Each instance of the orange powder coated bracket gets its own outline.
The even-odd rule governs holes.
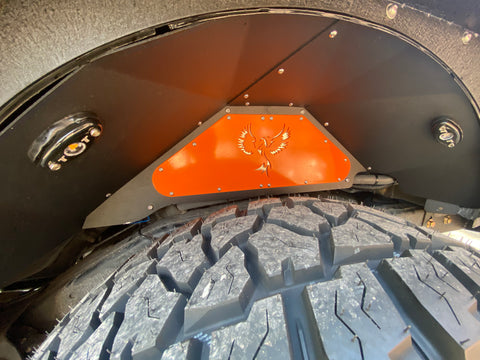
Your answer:
[[[178,197],[259,189],[294,187],[298,186],[335,184],[334,188],[351,187],[352,157],[304,108],[278,107],[274,108],[258,107],[232,107],[225,109],[207,124],[203,132],[190,137],[182,147],[155,168],[152,177],[153,186],[160,194],[169,197]],[[359,164],[355,161],[354,167],[358,172]]]
[[[127,183],[87,216],[83,227],[88,228],[130,223],[141,220],[157,210],[172,204],[194,207],[214,202],[266,195],[276,195],[346,188],[351,187],[356,174],[366,170],[304,107],[274,107],[246,106],[225,108],[200,125],[189,135],[155,161]]]

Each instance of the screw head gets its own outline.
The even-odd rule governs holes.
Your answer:
[[[194,146],[197,146],[197,144],[198,143],[194,142],[193,141],[192,146],[196,147]]]
[[[341,178],[337,178],[338,181],[341,181]]]
[[[153,210],[153,205],[148,205],[147,208],[149,210]]]
[[[338,31],[336,30],[332,30],[329,35],[330,38],[332,39],[336,37],[338,33]]]
[[[465,31],[462,37],[462,40],[463,44],[468,44],[471,40],[473,36],[471,32],[466,31],[466,33]]]
[[[367,168],[368,171],[371,171],[372,169],[371,165],[370,167],[369,165]]]
[[[202,122],[200,120],[198,123],[198,126],[201,126],[202,124]]]
[[[279,68],[281,69],[278,69],[277,73],[281,75],[282,74],[286,71],[285,70],[284,68]]]
[[[90,129],[89,133],[92,137],[96,137],[95,138],[100,136],[102,132],[102,130],[101,129],[97,127],[94,127]]]
[[[329,125],[328,121],[327,123],[326,121],[324,124],[325,127],[328,127]]]
[[[262,115],[261,120],[265,120],[265,117],[263,116]]]
[[[273,120],[273,119],[272,115],[269,119],[272,120]]]
[[[268,187],[271,187],[271,184],[267,184]]]
[[[346,177],[345,182],[349,183],[347,182],[350,182],[350,180],[351,179],[347,178]]]
[[[324,139],[324,143],[327,143],[329,141],[325,140]]]
[[[260,184],[259,187],[262,188],[263,188],[263,184]]]
[[[61,169],[61,164],[57,163],[58,162],[49,161],[48,164],[48,168],[52,171],[57,171]]]
[[[308,181],[306,180],[305,179],[304,184],[308,184]]]
[[[219,191],[223,190],[219,187],[216,189]]]
[[[301,120],[303,120],[303,117],[298,118]]]
[[[288,106],[291,107],[294,105],[291,101]]]
[[[245,106],[249,106],[250,104],[250,102],[245,102]]]
[[[170,192],[169,195],[172,196],[174,195],[174,192]]]
[[[244,94],[244,98],[247,99],[249,96],[249,94]]]
[[[163,172],[164,170],[161,166],[159,169],[160,172]]]
[[[228,117],[227,115],[227,119],[230,120],[231,118],[230,114]]]
[[[398,5],[396,4],[391,3],[387,5],[386,10],[386,14],[388,18],[392,20],[396,17],[398,10]]]

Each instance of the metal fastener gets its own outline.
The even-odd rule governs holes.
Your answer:
[[[192,144],[194,147],[198,145],[196,144],[198,143],[194,142]]]
[[[263,184],[260,184],[259,187],[262,188],[263,188]]]
[[[249,96],[249,94],[244,94],[244,98],[247,99]]]
[[[268,187],[271,187],[271,184],[267,184]]]
[[[300,112],[301,114],[305,114],[305,110],[301,110]]]
[[[161,166],[159,169],[160,172],[163,172],[164,170]]]
[[[300,120],[303,120],[303,117],[300,117]]]
[[[230,108],[227,108],[226,111],[226,113],[230,113],[231,112]]]
[[[285,72],[285,69],[281,68],[279,69],[278,69],[277,73],[281,75],[282,74]]]
[[[201,126],[202,124],[202,122],[200,120],[198,123],[198,126]]]
[[[269,119],[272,120],[273,120],[273,119],[272,115]]]
[[[341,181],[341,178],[337,178],[338,181]]]
[[[93,137],[97,137],[101,135],[102,131],[100,128],[94,127],[90,129],[89,134]]]
[[[461,39],[462,39],[463,44],[468,44],[471,40],[473,36],[474,35],[470,32],[466,31],[463,35]]]
[[[245,106],[249,106],[250,104],[250,102],[245,102]]]
[[[289,104],[289,107],[292,107],[294,105],[291,101]]]
[[[153,205],[148,205],[147,208],[149,210],[153,210]]]
[[[396,4],[391,3],[387,5],[386,10],[386,14],[388,18],[393,20],[396,16],[398,11],[398,5]]]
[[[325,127],[328,127],[329,125],[328,121],[327,123],[326,121],[324,124]]]
[[[49,169],[52,171],[56,171],[60,170],[61,166],[59,163],[51,161],[49,161],[48,164]]]
[[[325,140],[324,139],[324,143],[327,143],[329,141]]]
[[[172,196],[174,195],[174,192],[170,192],[169,195]]]
[[[308,181],[306,180],[305,179],[304,184],[308,184]]]
[[[371,165],[370,167],[369,165],[367,168],[368,171],[371,171],[372,169]]]
[[[346,177],[345,182],[349,183],[347,182],[350,182],[350,180],[351,179],[347,178]]]
[[[227,115],[227,119],[230,120],[231,118],[230,114],[228,117]]]
[[[216,189],[219,191],[221,191],[221,188],[219,187]]]
[[[329,37],[333,39],[334,38],[337,36],[338,32],[337,30],[334,30],[330,32]]]
[[[108,193],[104,196],[107,198],[108,198],[113,194],[109,193]]]
[[[261,120],[265,120],[265,117],[263,116],[262,115]]]

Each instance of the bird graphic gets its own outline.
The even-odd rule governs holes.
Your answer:
[[[269,157],[277,154],[286,148],[292,132],[284,124],[282,130],[272,137],[270,136],[266,136],[258,138],[254,135],[251,128],[251,123],[242,130],[238,139],[238,147],[245,155],[250,155],[258,153],[261,157],[262,164],[256,170],[264,173],[269,177],[269,170],[272,166]]]

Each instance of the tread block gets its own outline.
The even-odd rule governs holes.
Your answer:
[[[260,231],[252,235],[247,242],[247,249],[248,253],[253,255],[258,264],[259,269],[265,283],[269,283],[270,287],[277,287],[283,285],[287,281],[285,271],[291,272],[292,280],[298,282],[309,280],[322,273],[321,259],[318,239],[313,236],[303,236],[274,224],[266,223]]]
[[[443,266],[426,252],[417,250],[412,250],[404,253],[401,258],[382,261],[378,270],[406,311],[420,329],[446,358],[465,359],[480,359],[480,323],[472,314],[476,309],[476,301],[457,279],[452,276]]]
[[[126,304],[125,316],[116,336],[113,345],[111,359],[119,359],[124,357],[126,353],[130,351],[133,358],[160,358],[161,352],[175,339],[183,321],[183,311],[186,301],[182,294],[167,291],[157,275],[148,275]]]
[[[63,327],[59,334],[60,342],[58,349],[57,356],[60,359],[69,358],[72,352],[86,340],[94,331],[100,323],[97,317],[98,313],[98,309],[107,291],[107,286],[102,286],[89,296],[78,306],[74,310],[70,317],[70,321]]]
[[[71,358],[77,360],[92,360],[96,359],[100,360],[108,357],[108,353],[111,349],[114,337],[117,332],[123,318],[123,314],[119,313],[111,313],[106,319],[84,343],[72,354]]]
[[[176,360],[199,359],[201,358],[202,345],[199,341],[192,339],[192,340],[176,343],[167,348],[168,349],[163,352],[161,360],[167,360],[174,359]]]
[[[173,243],[181,241],[188,241],[192,239],[196,235],[200,233],[202,222],[202,218],[197,218],[175,230],[168,236],[165,239],[159,246],[157,250],[157,258],[161,259],[172,245]]]
[[[423,233],[431,239],[432,246],[431,249],[434,250],[438,250],[442,249],[446,246],[452,245],[453,246],[462,246],[461,242],[451,237],[441,233],[431,228],[421,227],[416,227],[419,231]]]
[[[393,256],[394,246],[389,236],[377,230],[371,226],[359,220],[351,218],[345,224],[332,228],[331,233],[331,243],[333,255],[333,264],[342,264],[352,262],[364,261],[370,259],[378,259]]]
[[[244,322],[212,332],[212,337],[210,351],[210,359],[251,359],[255,358],[264,359],[283,359],[289,357],[290,353],[282,301],[280,295],[276,295],[271,297],[255,302],[252,307],[248,317]]]
[[[315,235],[319,237],[321,234],[330,232],[330,226],[327,220],[323,217],[314,213],[307,207],[302,205],[298,205],[293,208],[285,207],[287,206],[273,208],[270,212],[266,223],[276,224],[301,235],[310,236]]]
[[[239,210],[237,205],[231,205],[233,206],[226,207],[222,209],[211,214],[206,218],[201,227],[201,233],[207,238],[209,238],[211,229],[219,222],[227,220],[232,219],[239,216]]]
[[[155,260],[149,260],[149,261],[141,263],[131,267],[127,267],[119,271],[115,276],[113,280],[113,286],[111,291],[101,308],[99,316],[101,321],[104,321],[111,312],[124,312],[124,306],[129,296],[128,294],[133,292],[136,289],[147,274],[153,272],[155,268]]]
[[[406,325],[382,287],[368,268],[366,264],[354,264],[340,267],[336,274],[336,279],[328,282],[312,284],[306,287],[303,293],[303,298],[307,308],[312,315],[310,325],[320,337],[325,354],[318,354],[317,358],[323,355],[330,359],[338,359],[357,358],[361,359],[386,358],[415,358],[410,335],[406,330]]]
[[[158,274],[174,281],[180,292],[191,293],[199,280],[203,272],[209,265],[207,258],[202,250],[202,245],[203,239],[202,235],[197,235],[190,241],[182,241],[174,243],[163,257],[157,264],[157,270]]]
[[[244,253],[237,247],[232,247],[218,262],[204,273],[200,281],[192,295],[185,309],[185,332],[195,331],[203,327],[209,326],[226,318],[240,316],[242,315],[253,293],[254,287],[249,275],[244,265]]]
[[[480,260],[470,252],[462,248],[456,247],[450,247],[442,251],[435,251],[433,255],[440,263],[448,269],[477,300],[477,307],[480,300]]]
[[[311,208],[314,212],[323,216],[328,220],[331,226],[338,226],[342,224],[347,221],[349,215],[347,208],[343,204],[334,202],[316,201],[311,204]]]
[[[352,204],[352,203],[348,205],[358,214],[367,214],[385,219],[386,220],[396,223],[400,225],[406,225],[408,224],[406,220],[396,216],[383,211],[376,210],[373,208],[366,207],[362,205]]]
[[[374,214],[362,211],[355,216],[357,219],[365,222],[379,230],[384,232],[392,237],[392,241],[394,242],[396,251],[401,252],[410,248],[417,249],[423,249],[428,248],[431,244],[431,240],[421,232],[410,226],[378,216]]]
[[[260,225],[260,218],[255,215],[247,216],[224,221],[216,224],[211,231],[211,238],[210,245],[212,249],[215,260],[216,261],[223,256],[232,245],[237,245],[245,243],[247,240],[249,235],[257,231]]]
[[[273,207],[279,207],[283,206],[282,201],[278,198],[268,198],[266,199],[261,199],[254,201],[249,202],[247,210],[247,215],[258,215],[263,219],[267,217]]]

